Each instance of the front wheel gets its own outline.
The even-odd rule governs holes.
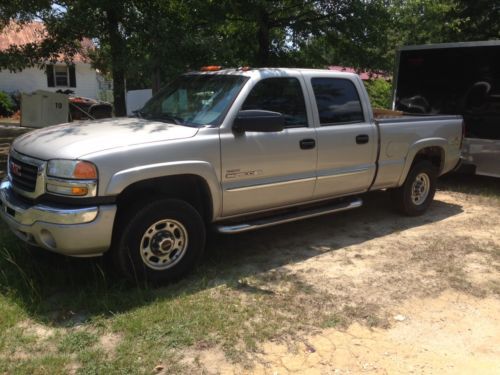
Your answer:
[[[427,210],[433,199],[435,194],[436,188],[437,171],[433,164],[427,161],[422,161],[416,163],[411,169],[403,185],[392,191],[392,197],[397,209],[402,213],[409,216],[417,216],[422,214]]]
[[[183,201],[175,199],[164,199],[147,204],[134,214],[125,214],[120,222],[124,224],[118,229],[115,243],[111,251],[114,262],[119,269],[130,281],[147,281],[158,283],[175,280],[181,277],[192,269],[203,253],[205,242],[205,225],[199,213],[189,204]]]

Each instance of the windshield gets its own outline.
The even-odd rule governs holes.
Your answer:
[[[247,79],[246,77],[233,75],[210,75],[192,74],[182,76],[174,81],[151,98],[137,114],[146,119],[170,122],[177,124],[198,127],[208,125],[219,125],[230,105]]]

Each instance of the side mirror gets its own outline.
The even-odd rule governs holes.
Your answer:
[[[238,114],[233,123],[233,129],[237,132],[278,132],[283,130],[285,125],[285,118],[281,113],[263,110],[241,110]]]

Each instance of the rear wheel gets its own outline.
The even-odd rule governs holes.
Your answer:
[[[433,164],[427,161],[419,161],[411,169],[403,185],[399,188],[392,190],[392,197],[397,209],[402,213],[409,216],[417,216],[422,214],[427,210],[433,199],[435,194],[436,188],[437,171]]]
[[[174,280],[184,275],[192,269],[200,258],[203,252],[205,243],[205,228],[203,220],[197,211],[190,205],[183,201],[175,199],[164,199],[148,203],[134,213],[125,214],[121,219],[112,251],[113,260],[123,275],[133,281],[147,281],[158,283]]]

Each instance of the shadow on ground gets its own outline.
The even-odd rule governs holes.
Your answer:
[[[377,238],[399,231],[439,221],[461,213],[461,206],[436,200],[426,215],[414,218],[403,217],[391,211],[389,196],[384,191],[366,195],[364,208],[316,218],[232,236],[213,234],[209,238],[205,259],[195,272],[177,283],[158,288],[130,286],[114,275],[103,259],[74,259],[44,252],[38,253],[28,252],[20,242],[7,232],[5,227],[0,227],[0,237],[6,239],[2,245],[3,252],[0,256],[0,289],[17,301],[33,319],[53,325],[71,325],[96,316],[107,316],[138,307],[159,299],[170,299],[223,284],[236,289],[240,279],[276,268]]]
[[[438,180],[438,189],[442,190],[479,195],[495,196],[500,198],[500,178],[467,174],[454,173],[444,176]]]

